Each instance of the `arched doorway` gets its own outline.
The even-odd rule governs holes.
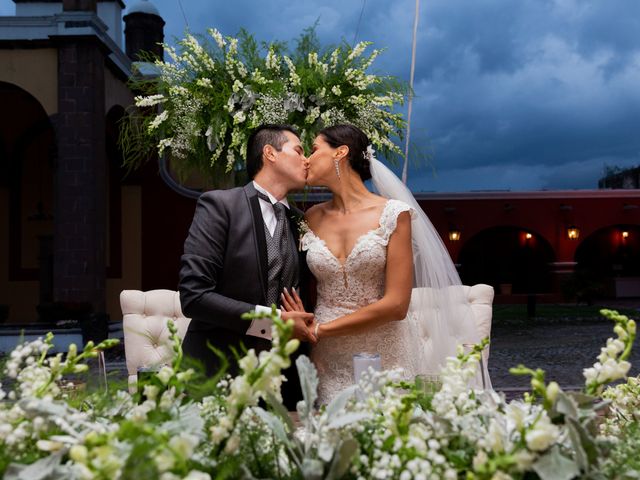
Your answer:
[[[499,294],[527,294],[552,292],[550,264],[555,260],[554,251],[548,242],[539,234],[513,226],[499,226],[484,230],[475,235],[464,244],[459,254],[460,272],[463,283],[470,285],[478,283],[485,283],[493,286]]]
[[[640,297],[640,225],[624,224],[618,224],[599,229],[584,239],[577,249],[575,254],[576,268],[576,275],[593,285],[596,293],[611,297]]]
[[[35,305],[52,300],[52,239],[54,227],[53,210],[53,171],[56,155],[55,133],[51,121],[39,101],[27,91],[11,83],[0,82],[0,101],[6,114],[0,117],[0,137],[2,141],[0,168],[5,181],[0,182],[0,209],[8,214],[0,216],[5,223],[0,228],[6,236],[0,242],[0,265],[7,267],[0,269],[0,304],[8,305],[8,320],[17,323],[29,323],[37,320]]]

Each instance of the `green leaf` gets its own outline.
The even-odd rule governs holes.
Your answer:
[[[578,411],[576,402],[569,396],[564,392],[560,390],[555,404],[555,408],[557,412],[562,414],[569,418],[576,419],[578,418]]]
[[[343,411],[349,399],[351,399],[359,387],[357,385],[353,385],[342,390],[329,404],[326,409],[326,414],[327,418],[331,418]]]
[[[547,453],[535,462],[532,467],[534,471],[538,474],[541,480],[570,480],[579,475],[580,471],[578,467],[574,461],[567,458],[561,454],[559,449],[556,445]]]
[[[3,478],[6,480],[41,480],[59,478],[64,478],[55,474],[56,467],[60,465],[63,454],[64,452],[60,451],[38,460],[30,465],[12,464],[6,470]]]
[[[312,413],[314,404],[317,398],[318,379],[316,369],[307,356],[301,355],[296,361],[297,368],[304,400],[304,407],[302,412],[300,412],[302,416],[301,420],[305,419]]]
[[[589,461],[587,455],[584,448],[583,448],[581,439],[575,423],[570,420],[568,424],[569,436],[573,446],[575,452],[575,456],[577,464],[582,471],[587,471],[589,467]]]
[[[271,413],[266,411],[259,407],[254,407],[253,411],[273,432],[278,439],[287,447],[291,448],[291,444],[290,440],[280,419]]]
[[[352,460],[358,449],[358,442],[352,438],[346,438],[336,450],[329,472],[326,477],[326,480],[332,480],[342,478],[347,472]]]
[[[200,411],[197,405],[192,403],[180,408],[177,418],[168,421],[163,424],[163,429],[172,435],[176,435],[183,432],[188,432],[192,434],[202,436],[205,422],[201,416]]]
[[[306,480],[320,480],[323,478],[324,468],[324,464],[319,460],[315,459],[305,458],[302,464],[301,469],[302,477]]]
[[[597,397],[579,392],[570,392],[566,395],[568,395],[576,402],[579,407],[583,408],[592,406],[594,402],[598,400],[598,397]]]
[[[266,400],[268,406],[272,409],[274,414],[279,417],[281,421],[285,424],[289,432],[293,432],[295,428],[293,421],[290,416],[288,411],[281,402],[279,402],[274,395],[267,391]]]
[[[582,452],[586,455],[587,467],[583,467],[585,470],[588,469],[588,465],[594,465],[597,463],[599,456],[599,450],[593,437],[589,433],[585,427],[576,420],[570,419],[568,423],[570,434],[575,447],[577,444],[574,440],[574,435],[577,435],[577,439],[581,447]]]
[[[371,418],[371,414],[364,412],[352,412],[337,416],[328,424],[328,428],[335,429],[343,427],[347,425]]]

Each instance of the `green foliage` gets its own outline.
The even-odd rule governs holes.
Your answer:
[[[222,36],[216,29],[210,29],[208,37],[187,36],[178,42],[178,49],[164,45],[169,61],[155,61],[158,75],[152,83],[146,78],[133,82],[133,88],[142,93],[136,98],[136,106],[122,122],[120,141],[125,163],[130,168],[137,168],[155,153],[170,155],[172,166],[183,179],[197,171],[215,185],[243,170],[248,136],[258,126],[265,123],[285,123],[295,125],[308,152],[318,131],[324,127],[341,123],[353,123],[367,133],[373,146],[391,161],[403,154],[393,140],[402,138],[405,123],[400,113],[394,112],[394,107],[403,103],[406,87],[395,78],[370,74],[368,70],[380,51],[375,49],[368,55],[364,54],[370,43],[362,42],[352,48],[346,44],[336,47],[321,48],[313,26],[304,30],[291,48],[284,43],[260,44],[245,30],[241,30],[236,38]]]
[[[602,314],[614,322],[617,338],[608,340],[591,372],[585,369],[585,392],[564,392],[555,381],[547,383],[544,370],[518,366],[512,372],[531,376],[531,392],[525,400],[508,402],[495,392],[469,389],[468,382],[477,372],[479,357],[489,339],[448,360],[434,386],[400,381],[399,371],[366,372],[359,384],[343,390],[326,407],[316,410],[318,378],[313,364],[304,356],[296,360],[304,397],[297,409],[300,424],[295,424],[279,399],[282,370],[290,365],[290,356],[299,345],[292,337],[293,325],[282,321],[273,310],[273,349],[259,353],[249,349],[239,361],[240,374],[234,378],[219,375],[208,394],[200,389],[194,398],[191,384],[201,381],[183,356],[176,325],[168,324],[173,355],[170,365],[164,365],[134,396],[110,388],[97,391],[65,391],[58,373],[84,373],[87,362],[101,346],[89,345],[83,353],[72,348],[67,356],[46,356],[52,337],[18,347],[4,368],[16,382],[10,391],[11,401],[0,403],[0,472],[6,479],[39,478],[184,478],[192,480],[250,478],[302,479],[417,478],[421,473],[435,478],[496,479],[572,479],[637,478],[640,437],[637,412],[640,381],[635,377],[602,393],[604,383],[624,378],[627,370],[625,363],[635,336],[635,322],[616,312],[603,309]],[[252,313],[247,318],[264,315]]]
[[[621,480],[628,480],[640,478],[640,457],[638,453],[640,450],[640,422],[634,421],[626,426],[614,443],[612,448],[607,457],[602,459],[602,472],[606,478]]]

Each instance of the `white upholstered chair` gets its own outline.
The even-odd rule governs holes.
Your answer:
[[[172,319],[176,325],[181,339],[185,336],[190,320],[183,315],[180,304],[179,292],[170,290],[159,289],[150,291],[130,290],[123,290],[120,295],[120,303],[123,317],[124,344],[128,376],[129,390],[134,392],[137,385],[137,370],[141,367],[150,367],[171,362],[173,351],[166,320]]]
[[[137,380],[137,368],[148,367],[170,362],[173,354],[172,347],[168,339],[169,333],[165,322],[170,318],[176,323],[180,337],[184,339],[190,320],[182,314],[178,292],[169,290],[153,290],[144,292],[137,290],[123,290],[119,296],[122,310],[126,361],[129,377],[129,390],[135,391]],[[466,300],[470,306],[474,321],[482,338],[491,336],[492,306],[494,291],[490,285],[478,284],[472,286],[460,286],[461,292],[456,292],[460,301]],[[427,351],[431,346],[428,332],[423,328],[420,333],[424,340],[424,347]],[[484,361],[488,363],[489,347],[483,353]],[[424,305],[420,308],[434,309],[434,305]]]
[[[465,313],[466,307],[466,303],[462,304],[466,300],[470,306],[471,312],[479,334],[481,338],[490,337],[492,320],[492,305],[494,297],[494,288],[485,284],[478,284],[471,286],[467,286],[449,287],[462,290],[453,292],[452,297],[456,302],[460,302],[461,314],[469,314],[468,309]],[[428,332],[424,326],[421,326],[420,334],[424,340],[423,344],[425,349],[426,358],[430,358],[429,349],[433,347]],[[483,359],[486,366],[489,358],[489,347],[487,347],[483,353]],[[419,289],[414,289],[412,299],[412,303],[416,301],[416,294]],[[434,309],[434,305],[424,305],[420,307],[430,310]],[[465,331],[455,333],[464,339]],[[471,343],[473,339],[469,338],[464,341]]]

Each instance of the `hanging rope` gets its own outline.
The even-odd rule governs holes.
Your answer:
[[[405,185],[407,182],[407,175],[409,155],[410,132],[412,109],[413,93],[414,75],[415,69],[416,47],[418,22],[419,16],[420,0],[416,0],[415,5],[415,10],[413,28],[412,50],[410,74],[409,88],[410,88],[408,99],[407,125],[405,149],[405,159],[402,174],[402,180]]]
[[[355,46],[357,37],[358,35],[361,22],[366,3],[366,0],[363,0],[363,2],[360,14],[356,28],[354,35],[354,38],[352,43],[352,47]]]
[[[187,18],[182,4],[181,0],[177,0],[185,22],[186,30],[189,31],[189,26]]]

